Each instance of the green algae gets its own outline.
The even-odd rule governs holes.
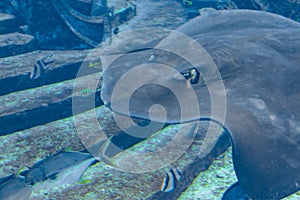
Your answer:
[[[238,180],[237,179],[233,166],[232,159],[232,151],[231,146],[225,153],[217,157],[207,171],[202,172],[194,179],[193,183],[189,186],[187,190],[182,193],[178,200],[220,200],[225,190]],[[282,200],[300,200],[300,191],[283,199]]]

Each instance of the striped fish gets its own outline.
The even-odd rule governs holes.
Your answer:
[[[37,79],[43,75],[47,68],[49,64],[53,62],[52,56],[54,55],[52,54],[49,55],[42,59],[37,61],[35,65],[34,66],[33,70],[30,74],[30,79],[34,80]]]
[[[173,168],[169,170],[171,171],[168,172],[163,180],[161,187],[161,191],[164,192],[169,192],[173,191],[176,187],[176,182],[179,181],[180,181],[181,177],[181,171],[176,167]]]
[[[43,61],[42,60],[38,60],[34,66],[33,70],[30,75],[30,79],[37,79],[42,76],[43,72],[44,74],[44,69],[45,65]]]

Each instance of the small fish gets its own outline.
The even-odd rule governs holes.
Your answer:
[[[34,80],[39,78],[44,72],[44,66],[45,66],[43,62],[40,60],[38,60],[34,66],[33,70],[30,75],[30,79],[33,79]]]
[[[77,165],[72,165],[65,168],[58,173],[57,174],[56,173],[54,178],[47,179],[41,182],[36,183],[33,187],[32,187],[34,191],[46,190],[47,191],[51,190],[56,187],[59,186],[66,184],[70,184],[83,181],[85,184],[89,183],[89,179],[85,181],[81,180],[82,176],[87,169],[92,165],[96,163],[97,161],[96,159],[92,157],[93,158],[88,159],[76,164]]]
[[[45,181],[47,179],[51,179],[53,180],[57,178],[57,174],[58,175],[61,173],[66,169],[72,166],[76,166],[85,161],[94,157],[91,154],[78,152],[59,152],[40,161],[33,166],[28,170],[21,173],[21,175],[25,177],[25,182],[30,185],[32,186],[37,183]]]
[[[176,182],[179,181],[180,181],[181,177],[181,170],[180,172],[179,168],[175,167],[171,169],[170,170],[166,175],[166,176],[163,180],[161,187],[161,191],[164,192],[169,192],[173,191],[176,187]]]
[[[33,70],[30,74],[30,79],[34,80],[37,79],[42,76],[48,67],[49,64],[53,62],[52,56],[54,55],[52,54],[49,55],[37,61],[35,65],[34,66]]]

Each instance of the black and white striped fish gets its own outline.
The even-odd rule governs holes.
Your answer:
[[[33,70],[30,74],[30,79],[34,80],[37,79],[42,76],[48,67],[49,64],[53,62],[52,56],[54,55],[52,54],[49,55],[42,59],[38,60],[34,66]]]
[[[42,60],[38,60],[34,66],[33,70],[30,75],[30,79],[37,79],[44,73],[44,69],[45,65]]]
[[[173,191],[176,187],[176,182],[179,181],[180,181],[181,177],[181,172],[179,168],[175,167],[171,169],[170,170],[166,175],[166,176],[163,180],[161,187],[161,191],[164,192],[169,192]]]

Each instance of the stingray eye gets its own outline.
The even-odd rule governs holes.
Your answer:
[[[184,72],[182,73],[183,77],[187,80],[191,78],[191,74],[189,70],[188,72]]]
[[[181,73],[183,77],[187,80],[189,80],[191,84],[195,84],[199,82],[200,73],[199,72],[196,68],[192,68],[187,71]]]

